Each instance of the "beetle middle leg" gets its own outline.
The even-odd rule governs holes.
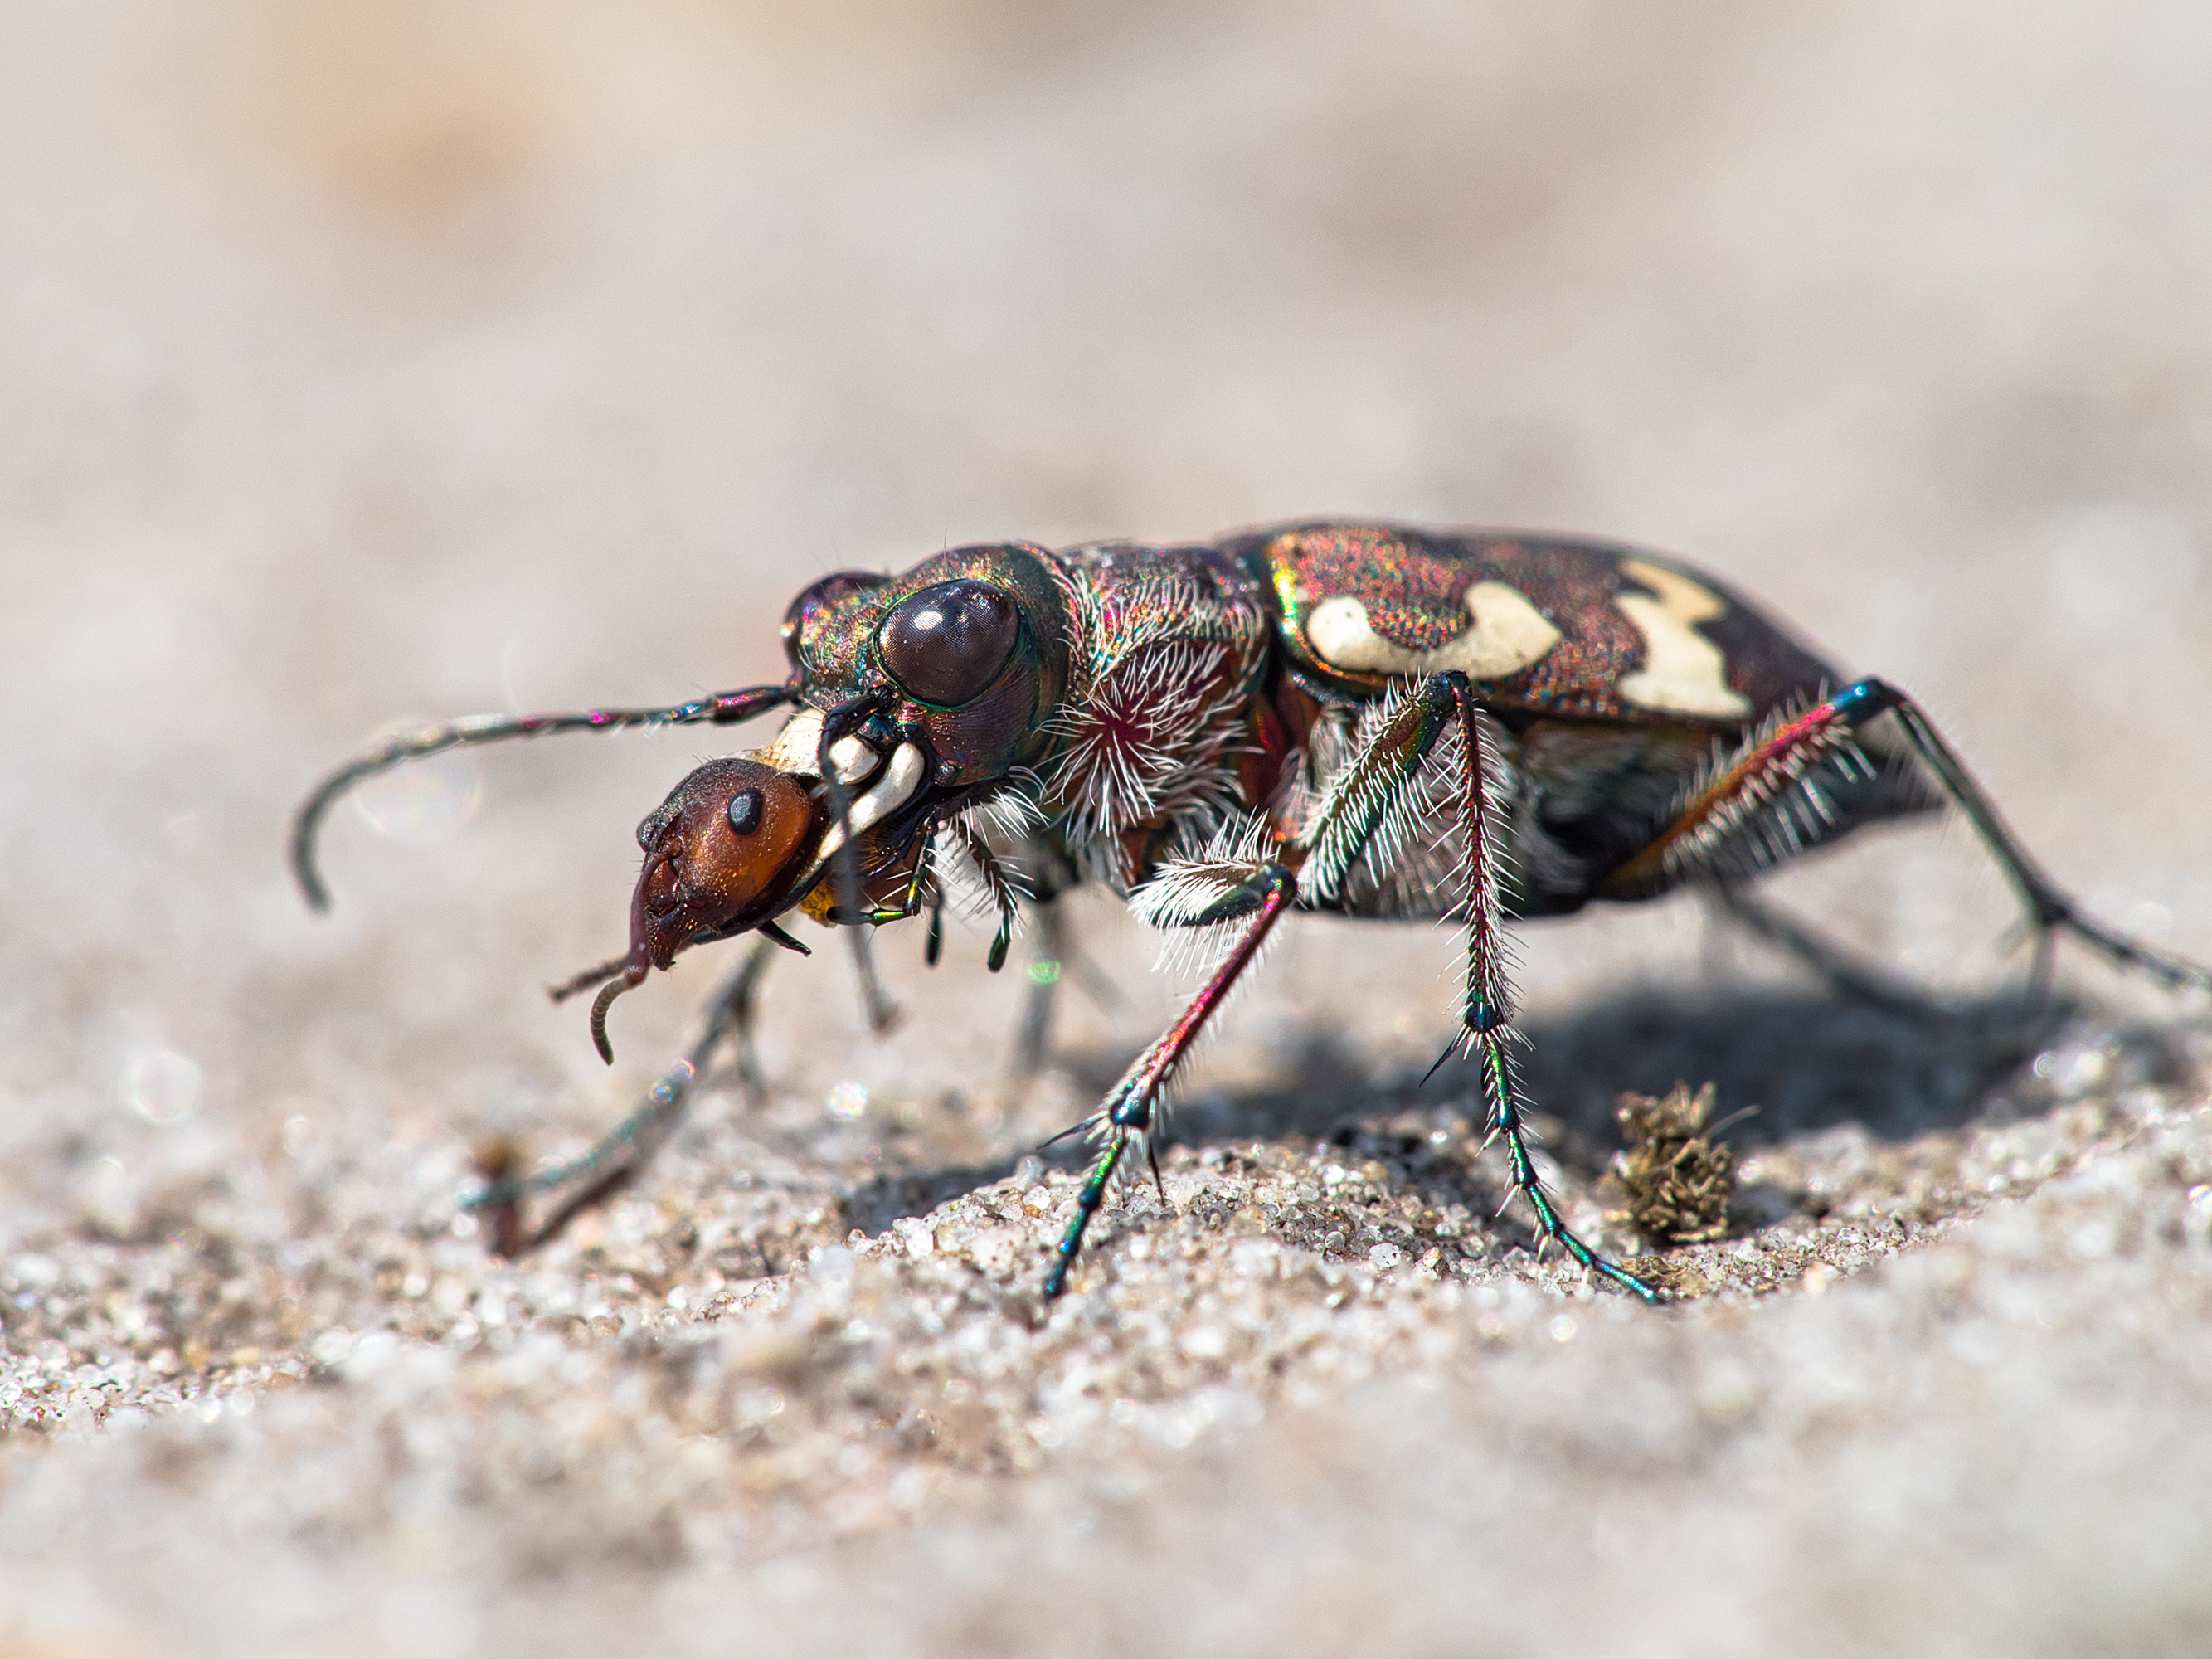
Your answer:
[[[1511,1187],[1531,1206],[1540,1238],[1558,1243],[1580,1267],[1650,1302],[1659,1294],[1642,1279],[1595,1252],[1568,1226],[1536,1171],[1510,1049],[1524,1040],[1511,1024],[1514,995],[1509,979],[1498,896],[1499,842],[1491,793],[1499,759],[1467,675],[1455,670],[1429,678],[1399,705],[1364,750],[1332,781],[1305,841],[1313,849],[1307,868],[1308,888],[1319,898],[1334,893],[1370,848],[1387,855],[1419,832],[1413,820],[1423,767],[1449,732],[1460,738],[1459,808],[1467,854],[1459,916],[1464,925],[1466,963],[1462,1034],[1444,1056],[1462,1046],[1477,1062],[1491,1133],[1504,1144]]]
[[[1511,1184],[1532,1207],[1542,1237],[1556,1243],[1582,1267],[1651,1303],[1659,1294],[1642,1279],[1597,1254],[1568,1226],[1539,1176],[1528,1147],[1523,1110],[1525,1103],[1512,1066],[1511,1047],[1525,1040],[1510,1024],[1514,999],[1506,970],[1498,891],[1497,846],[1488,794],[1498,759],[1468,677],[1455,671],[1438,677],[1423,690],[1431,703],[1446,698],[1457,725],[1462,752],[1462,819],[1468,852],[1463,910],[1467,958],[1466,994],[1462,1013],[1465,1040],[1478,1064],[1492,1133],[1504,1141]]]
[[[1460,734],[1463,756],[1461,805],[1468,854],[1465,902],[1467,974],[1462,1037],[1479,1061],[1492,1132],[1504,1141],[1512,1186],[1532,1206],[1541,1237],[1558,1243],[1579,1266],[1651,1302],[1659,1297],[1645,1282],[1598,1255],[1568,1226],[1536,1172],[1510,1048],[1520,1038],[1510,1024],[1512,994],[1505,971],[1489,783],[1495,763],[1469,680],[1462,672],[1436,674],[1386,711],[1364,748],[1331,781],[1311,819],[1285,851],[1303,873],[1279,863],[1258,863],[1239,881],[1219,861],[1190,860],[1169,866],[1132,896],[1139,915],[1154,925],[1203,927],[1249,915],[1254,919],[1224,963],[1175,1025],[1132,1066],[1091,1120],[1103,1142],[1045,1286],[1048,1298],[1060,1294],[1085,1230],[1133,1133],[1150,1136],[1154,1101],[1199,1030],[1256,954],[1283,908],[1302,896],[1323,902],[1335,895],[1362,857],[1378,852],[1387,857],[1413,832],[1411,818],[1424,766],[1448,732]]]

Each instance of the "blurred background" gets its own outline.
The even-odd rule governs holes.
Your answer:
[[[1566,0],[1101,6],[1073,0],[636,0],[618,9],[560,0],[0,0],[0,1250],[100,1225],[123,1239],[209,1204],[276,1249],[331,1167],[353,1171],[363,1213],[450,1200],[475,1137],[494,1128],[571,1145],[617,1113],[679,1042],[708,969],[621,1005],[613,1075],[538,988],[621,945],[637,820],[713,742],[684,734],[503,752],[426,772],[338,815],[325,850],[337,915],[310,920],[282,867],[285,816],[313,778],[394,718],[672,699],[781,675],[775,625],[792,592],[830,568],[896,568],[966,539],[1190,538],[1267,520],[1331,514],[1574,529],[1677,552],[1759,598],[1833,659],[1922,695],[2050,866],[2118,921],[2176,950],[2211,956],[2212,536],[2212,14],[2194,4]],[[824,951],[770,988],[765,1056],[831,1188],[882,1154],[823,1115],[842,1084],[903,1097],[964,1088],[1012,1010],[971,936],[926,984],[915,939],[884,939],[894,989],[921,1014],[891,1045],[864,1041],[841,953]],[[1288,942],[1203,1087],[1275,1076],[1286,1045],[1323,1027],[1356,1068],[1428,1053],[1453,1001],[1445,963],[1386,931],[1315,925]],[[1985,988],[2006,971],[2007,896],[1960,834],[1886,836],[1786,880],[1784,901],[1929,984]],[[1540,1018],[1710,970],[1716,948],[1686,905],[1530,931],[1522,956]],[[1109,904],[1082,919],[1131,1007],[1068,1006],[1071,1044],[1132,1044],[1170,1003]],[[1082,1106],[1065,1077],[1016,1113],[970,1123],[971,1157],[1001,1158]],[[1632,1077],[1565,1060],[1553,1084],[1585,1117]],[[2174,1015],[2070,957],[2094,995]]]

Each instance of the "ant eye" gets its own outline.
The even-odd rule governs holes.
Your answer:
[[[742,836],[750,835],[758,828],[762,819],[763,797],[760,788],[753,787],[741,791],[732,798],[727,811],[728,821],[732,830]]]
[[[878,637],[884,665],[903,689],[921,702],[948,708],[970,702],[990,686],[1012,654],[1020,631],[1020,617],[1012,599],[1000,589],[977,580],[963,579],[939,585],[909,597],[890,611]]]

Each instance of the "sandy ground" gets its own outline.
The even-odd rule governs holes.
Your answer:
[[[1416,1086],[1452,1018],[1449,943],[1419,930],[1299,924],[1193,1081],[1159,1200],[1132,1192],[1048,1319],[1035,1292],[1071,1177],[1032,1155],[1158,1026],[1176,992],[1110,902],[1079,905],[1081,938],[1119,998],[1063,997],[1054,1066],[1026,1094],[1006,1081],[1023,985],[985,975],[972,927],[932,975],[911,929],[881,941],[904,1024],[869,1042],[839,952],[776,969],[763,1007],[763,1099],[714,1073],[693,1123],[634,1191],[521,1262],[492,1261],[458,1202],[487,1135],[552,1157],[617,1118],[676,1052],[716,969],[695,963],[620,1005],[612,1073],[540,987],[619,945],[640,817],[710,744],[675,735],[489,755],[343,813],[328,845],[336,915],[308,918],[281,868],[284,816],[314,775],[396,716],[668,698],[779,673],[774,623],[802,580],[984,537],[1187,536],[1321,511],[1580,528],[1680,551],[1766,599],[1840,659],[1920,692],[2051,866],[2120,924],[2212,957],[2212,605],[2211,13],[2158,3],[1099,7],[954,0],[755,4],[13,3],[0,8],[0,1652],[9,1654],[2198,1654],[2212,1647],[2212,1041],[2202,1004],[2145,991],[2069,951],[2054,1006],[2023,1012],[2003,888],[1957,829],[1883,834],[1775,883],[1775,901],[1929,991],[1917,1014],[1856,1008],[1680,902],[1526,930],[1534,1088],[1570,1211],[1603,1233],[1615,1091],[1712,1081],[1746,1164],[1736,1235],[1668,1258],[1681,1303],[1649,1312],[1535,1260],[1449,1085]]]

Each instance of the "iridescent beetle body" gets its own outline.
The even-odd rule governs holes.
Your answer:
[[[301,809],[295,859],[316,902],[312,838],[330,801],[362,776],[441,748],[553,731],[738,720],[781,705],[794,712],[767,747],[696,769],[639,829],[646,860],[633,902],[630,953],[563,988],[605,981],[592,1018],[603,1053],[611,1001],[689,946],[750,932],[798,949],[778,920],[793,913],[863,928],[928,912],[936,959],[942,849],[972,865],[1000,910],[997,968],[1023,902],[1043,905],[1079,880],[1108,884],[1151,926],[1221,931],[1219,965],[1182,1016],[1133,1064],[1089,1121],[1099,1148],[1045,1288],[1058,1295],[1113,1175],[1133,1146],[1150,1151],[1166,1089],[1198,1033],[1286,909],[1460,922],[1466,960],[1461,1046],[1477,1061],[1490,1118],[1540,1231],[1589,1270],[1649,1298],[1652,1291],[1575,1237],[1534,1176],[1515,1077],[1503,923],[1708,882],[1732,896],[1759,869],[1873,821],[1951,801],[1967,812],[2045,939],[2059,927],[2170,984],[2212,989],[2212,976],[2083,918],[2031,860],[1918,707],[1883,682],[1844,678],[1735,593],[1681,565],[1639,551],[1559,538],[1314,522],[1182,546],[994,544],[948,550],[896,576],[841,572],[808,587],[785,616],[789,681],[661,709],[462,721],[406,734],[333,775]],[[674,1119],[688,1069],[607,1147],[526,1185],[534,1190],[603,1169],[611,1148],[639,1158]],[[693,1066],[746,1015],[757,954],[717,1000]]]

